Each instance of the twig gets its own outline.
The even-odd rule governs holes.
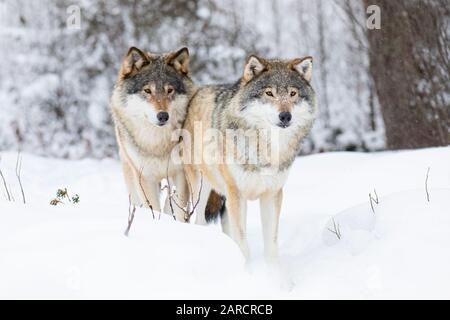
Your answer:
[[[191,200],[192,208],[188,208],[190,207],[188,206],[185,208],[180,205],[176,199],[178,196],[174,190],[174,192],[170,192],[171,187],[170,184],[168,177],[167,176],[168,186],[168,192],[169,202],[174,219],[175,219],[174,211],[173,207],[172,202],[182,211],[184,212],[184,218],[185,222],[189,222],[197,207],[200,201],[200,197],[202,192],[203,184],[203,174],[201,174],[200,188],[199,188],[197,200],[196,200],[194,204],[194,192],[192,186],[190,182],[186,177],[186,179],[191,197]]]
[[[201,177],[200,186],[198,194],[197,201],[193,208],[192,209],[191,213],[190,214],[191,217],[194,212],[194,211],[198,205],[200,201],[201,191],[202,193],[203,181],[203,175],[201,172]]]
[[[198,193],[197,200],[194,204],[194,191],[190,182],[189,179],[186,178],[188,186],[191,196],[191,202],[192,206],[191,210],[186,209],[185,212],[185,221],[189,223],[190,219],[194,213],[199,203],[202,190],[203,186],[203,175],[201,172],[201,178],[199,191]]]
[[[1,168],[0,171],[0,176],[2,180],[4,187],[5,191],[6,189],[6,194],[9,202],[10,200],[11,202],[11,195],[9,190],[8,189],[6,182],[6,180],[3,174]]]
[[[153,208],[147,196],[144,188],[142,182],[142,176],[144,168],[143,166],[140,171],[139,178],[139,183],[140,187],[145,199],[147,205],[150,209],[152,213],[153,219],[155,219],[155,217],[154,213]]]
[[[63,189],[65,190],[65,195],[67,198],[69,202],[72,202],[70,195],[68,193],[68,189],[67,188]]]
[[[373,202],[378,205],[379,203],[379,199],[375,189],[374,190],[375,198],[373,198],[371,193],[369,193],[369,200],[371,207],[373,213],[375,214],[375,210],[373,204]]]
[[[375,188],[374,191],[374,192],[376,199],[374,199],[375,203],[378,204],[379,204],[379,201],[378,196]]]
[[[430,197],[428,189],[428,181],[430,169],[430,167],[428,167],[426,175],[425,184],[425,189],[428,203],[429,201],[430,203]]]
[[[170,182],[169,175],[170,158],[167,163],[166,170],[167,189],[168,190],[169,204],[174,221],[176,221],[176,217],[175,215],[173,206],[172,201],[172,194]],[[177,205],[178,207],[178,204]]]
[[[333,219],[335,218],[332,218],[333,224],[333,229],[335,230],[333,230],[329,228],[327,228],[329,231],[336,235],[336,236],[340,241],[341,237],[341,233],[339,224],[336,224],[335,220]]]
[[[136,210],[136,206],[131,204],[131,193],[129,196],[129,207],[128,224],[127,228],[124,233],[126,237],[128,237],[130,229],[131,229],[132,224],[134,220]]]
[[[16,176],[18,180],[22,196],[23,202],[25,204],[26,204],[26,200],[22,182],[21,179],[21,173],[22,163],[22,159],[20,155],[20,151],[19,150],[17,157],[16,163],[16,167],[15,172],[16,172]]]
[[[11,199],[14,203],[16,201],[14,195],[12,191],[11,185],[9,185],[10,195],[11,195]]]
[[[184,208],[176,201],[174,196],[179,196],[175,194],[177,193],[175,192],[174,192],[171,197],[172,197],[172,199],[176,206],[181,210],[185,212],[186,212],[186,209]]]
[[[375,214],[375,212],[372,200],[371,194],[369,192],[369,200],[372,212]]]

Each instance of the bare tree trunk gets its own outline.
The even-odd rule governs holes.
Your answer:
[[[443,0],[416,1],[402,0],[363,0],[366,7],[373,4],[378,5],[381,9],[381,29],[367,30],[369,49],[370,70],[374,83],[385,125],[387,144],[389,149],[412,148],[446,145],[450,144],[450,102],[448,97],[450,92],[449,65],[449,36],[450,2]]]
[[[273,18],[273,22],[275,41],[275,42],[276,47],[275,52],[278,57],[281,53],[281,35],[280,24],[281,26],[280,14],[277,0],[272,0],[271,4],[272,8]]]
[[[327,61],[328,59],[325,36],[325,26],[324,28],[325,18],[324,11],[321,0],[316,2],[317,6],[318,29],[319,45],[319,53],[320,59],[319,63],[320,67],[320,78],[322,94],[323,100],[321,104],[324,113],[325,123],[328,128],[330,121],[330,117],[328,95],[328,78],[327,67],[328,69]]]

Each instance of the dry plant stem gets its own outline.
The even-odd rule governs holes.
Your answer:
[[[369,193],[369,200],[371,207],[373,213],[375,214],[375,212],[373,204],[375,201],[375,204],[379,204],[379,201],[378,196],[375,189],[374,190],[375,198],[373,198],[371,193]]]
[[[11,201],[11,195],[8,189],[5,178],[3,174],[1,168],[0,171],[0,176],[2,180],[4,186],[4,190],[5,189],[8,201]]]
[[[17,179],[18,180],[22,196],[23,203],[26,204],[26,200],[22,182],[21,177],[22,159],[19,151],[18,153],[16,162],[16,166],[15,170]]]
[[[167,163],[166,170],[167,189],[168,190],[169,204],[174,221],[176,221],[176,217],[175,215],[173,206],[172,201],[172,194],[170,182],[169,177],[169,172],[170,158]],[[177,204],[176,204],[177,206],[179,205]]]
[[[336,236],[340,241],[341,237],[341,233],[339,224],[336,224],[335,220],[333,219],[335,218],[332,219],[333,223],[333,229],[335,230],[333,230],[329,228],[327,229],[331,232],[336,235]]]
[[[128,224],[127,229],[126,229],[124,234],[128,237],[130,229],[131,229],[132,224],[134,220],[136,208],[131,202],[131,195],[129,195],[129,207]]]
[[[201,172],[201,178],[199,191],[197,197],[197,201],[193,207],[191,213],[190,211],[190,216],[192,216],[195,210],[199,203],[202,190],[203,186],[203,175]]]
[[[173,200],[173,202],[178,208],[186,213],[187,213],[187,210],[180,205],[177,201],[174,196],[176,195],[175,191],[172,195],[168,195],[172,198],[169,200]]]
[[[186,218],[186,222],[189,222],[197,207],[199,203],[202,190],[203,186],[203,174],[201,174],[201,178],[199,191],[197,196],[197,200],[194,205],[194,198],[193,189],[191,184],[189,180],[187,178],[187,181],[191,196],[191,200],[192,206],[191,210],[186,209],[185,212]]]
[[[9,185],[9,187],[11,198],[12,201],[15,202],[15,198],[14,195],[11,190],[12,190],[11,185]]]
[[[428,203],[429,201],[430,203],[430,197],[428,189],[428,181],[430,169],[430,168],[429,166],[426,174],[425,185],[425,189]]]
[[[201,179],[200,186],[198,194],[196,201],[194,200],[193,189],[191,184],[189,180],[187,180],[188,186],[191,195],[191,199],[192,207],[190,211],[188,206],[185,208],[180,205],[176,199],[176,191],[172,192],[172,188],[169,177],[169,168],[170,162],[168,162],[166,169],[166,177],[167,185],[160,190],[163,190],[167,188],[169,204],[172,216],[175,222],[176,220],[176,216],[174,210],[174,204],[179,209],[184,212],[185,219],[184,217],[185,222],[189,222],[197,207],[200,201],[200,198],[203,186],[203,174],[201,175]],[[150,208],[152,210],[153,218],[155,218],[152,207],[147,197],[144,189],[142,183],[142,173],[144,168],[141,168],[139,179],[139,183],[147,204]]]
[[[180,205],[177,201],[175,195],[177,197],[176,192],[170,193],[170,190],[168,195],[169,197],[169,202],[171,206],[172,213],[173,213],[173,209],[172,202],[181,210],[184,212],[185,218],[185,222],[189,222],[197,207],[199,203],[202,190],[203,186],[203,173],[201,176],[200,186],[197,200],[194,204],[194,198],[192,186],[189,180],[187,180],[188,186],[191,195],[191,199],[192,207],[190,211],[188,207],[185,208]],[[168,186],[170,189],[170,184]]]
[[[191,196],[191,203],[194,208],[194,194],[193,190],[192,185],[188,179],[187,180],[188,188],[189,188]],[[186,218],[188,222],[190,219],[190,215],[188,211],[187,214],[188,216]]]
[[[69,202],[73,202],[71,200],[70,194],[69,196],[68,191],[66,187],[65,190],[65,195]]]
[[[379,204],[379,201],[378,196],[376,190],[377,189],[374,189],[374,193],[376,198],[374,200],[376,204]]]
[[[369,195],[369,200],[372,212],[375,214],[375,212],[372,199],[370,192]]]
[[[145,198],[146,203],[150,209],[151,210],[153,219],[155,219],[155,217],[152,205],[151,205],[144,188],[143,189],[142,180],[142,176],[144,168],[143,166],[140,171],[139,178],[139,184],[142,192]]]

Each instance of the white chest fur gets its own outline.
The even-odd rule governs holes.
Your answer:
[[[267,192],[274,192],[282,188],[286,181],[288,176],[289,170],[285,170],[279,173],[278,168],[270,168],[260,171],[248,171],[237,165],[233,165],[231,168],[231,173],[239,190],[244,197],[250,200],[254,200],[258,198],[263,194]]]

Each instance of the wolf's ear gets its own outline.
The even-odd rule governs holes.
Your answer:
[[[313,58],[311,56],[307,56],[307,57],[295,59],[289,62],[289,66],[293,69],[298,71],[303,77],[303,78],[309,82],[311,81],[312,77],[313,62]]]
[[[176,71],[184,75],[188,75],[189,73],[189,51],[187,47],[183,47],[183,48],[175,52],[169,54],[166,58],[166,63],[171,66],[175,68]]]
[[[254,55],[250,55],[247,59],[244,70],[243,79],[245,83],[247,83],[266,69],[267,64],[265,60]]]
[[[139,49],[135,47],[131,47],[128,52],[123,62],[122,67],[122,72],[124,76],[126,76],[130,75],[134,72],[138,71],[143,67],[149,63],[149,59],[147,55],[142,51]]]

